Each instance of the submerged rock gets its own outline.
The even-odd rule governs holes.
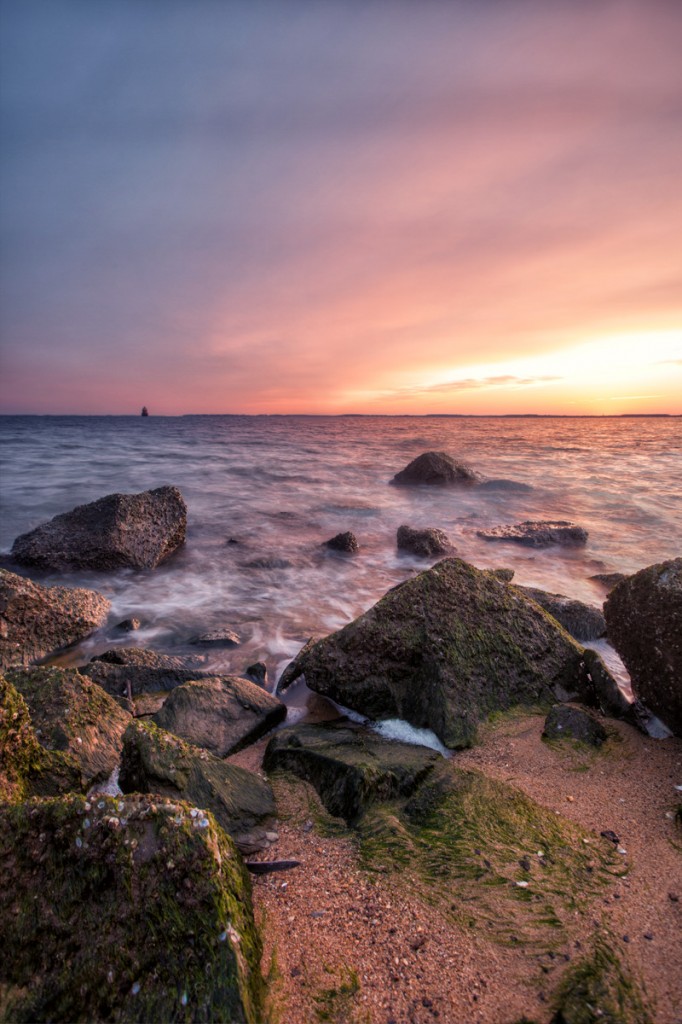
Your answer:
[[[501,478],[499,479],[489,479],[481,482],[480,489],[497,491],[520,492],[526,493],[535,489],[530,485],[521,482],[508,479]]]
[[[456,748],[472,744],[478,723],[491,712],[519,705],[575,699],[596,703],[599,699],[581,647],[539,607],[514,588],[460,560],[451,557],[389,591],[373,608],[339,631],[304,649],[288,672],[288,682],[303,672],[310,688],[374,719],[401,718],[416,726],[431,728],[446,746]],[[611,678],[602,664],[604,677]]]
[[[619,583],[610,593],[604,607],[609,639],[621,657],[631,677],[633,691],[675,735],[682,736],[682,557],[648,567]]]
[[[555,544],[565,546],[581,546],[587,543],[588,533],[584,528],[568,521],[526,521],[512,526],[501,526],[484,530],[476,530],[477,536],[490,541],[509,541],[535,547],[545,547]]]
[[[283,569],[292,568],[294,564],[291,560],[275,556],[261,556],[244,563],[240,563],[242,568],[262,570],[269,571]]]
[[[128,567],[139,569],[154,568],[185,542],[187,508],[180,492],[176,487],[166,486],[132,495],[115,493],[57,516],[50,521],[15,539],[11,554],[18,563],[43,569],[83,569],[106,570]]]
[[[517,588],[541,606],[551,615],[575,638],[581,641],[589,641],[603,637],[606,632],[606,623],[603,613],[597,608],[575,599],[535,588],[520,586]]]
[[[352,532],[348,531],[347,532],[338,534],[322,544],[330,550],[351,554],[356,554],[359,550],[359,545],[356,537]]]
[[[205,675],[196,659],[175,657],[140,648],[114,648],[97,656],[80,671],[91,679],[113,696],[130,700],[140,694],[169,691],[186,682],[200,678]]]
[[[123,735],[131,717],[100,687],[74,669],[55,667],[41,667],[11,672],[8,678],[25,699],[36,734],[42,747],[70,755],[82,773],[84,785],[106,780],[117,766],[121,755]]]
[[[384,740],[363,731],[329,725],[297,725],[279,731],[269,742],[264,758],[264,768],[269,772],[276,770],[288,771],[312,784],[329,812],[350,822],[355,821],[370,804],[410,795],[440,759],[440,755],[429,748]]]
[[[256,774],[228,763],[158,727],[151,722],[138,720],[130,724],[125,734],[119,781],[123,792],[158,793],[172,798],[185,800],[212,813],[218,822],[233,838],[243,853],[255,852],[268,846],[265,825],[277,813],[271,787]]]
[[[21,802],[31,796],[38,795],[46,796],[84,789],[84,782],[79,765],[71,755],[47,750],[41,745],[34,729],[26,702],[20,693],[4,676],[0,675],[0,804],[5,803]]]
[[[106,621],[111,603],[98,592],[82,588],[46,587],[0,568],[0,667],[25,666],[88,636]]]
[[[228,628],[224,628],[204,633],[192,638],[190,643],[200,646],[208,646],[231,647],[237,646],[241,644],[241,638],[237,633]]]
[[[583,709],[567,705],[555,705],[550,711],[546,718],[543,732],[543,738],[554,740],[568,738],[578,741],[590,746],[597,747],[601,746],[607,739],[606,731],[599,721],[592,715]]]
[[[0,971],[4,1019],[18,1021],[118,1021],[230,1021],[256,1024],[263,1020],[260,938],[253,919],[250,879],[231,841],[204,810],[193,818],[190,807],[137,796],[102,797],[93,802],[77,796],[0,809],[0,872],[13,883],[0,889],[3,948]]]
[[[254,742],[286,717],[287,709],[283,703],[254,683],[234,676],[219,676],[186,683],[172,690],[161,709],[153,718],[157,725],[210,752],[219,757],[224,757]]]
[[[448,454],[444,452],[426,452],[416,458],[393,477],[391,483],[395,485],[425,485],[446,486],[476,483],[479,479],[478,475],[467,465],[454,459]]]
[[[396,541],[398,550],[410,553],[419,557],[430,558],[452,553],[454,548],[445,532],[436,528],[414,529],[406,525],[402,525],[398,528]]]

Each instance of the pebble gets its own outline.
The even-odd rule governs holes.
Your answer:
[[[653,941],[654,937],[653,933],[649,932],[645,932],[643,936],[645,940],[649,941]]]

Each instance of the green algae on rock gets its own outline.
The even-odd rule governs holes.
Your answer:
[[[479,772],[456,768],[452,761],[443,761],[407,802],[372,806],[359,824],[362,859],[367,869],[398,873],[428,901],[437,904],[446,915],[467,926],[479,928],[491,940],[551,950],[565,938],[566,926],[622,868],[611,844],[546,809],[509,784],[493,780]]]
[[[579,959],[566,972],[553,999],[555,1011],[551,1024],[598,1024],[605,1021],[611,1024],[654,1024],[655,1019],[646,997],[637,981],[621,961],[613,946],[613,941],[605,935],[597,935],[590,954]]]
[[[90,784],[105,781],[119,764],[123,735],[131,717],[101,688],[76,670],[57,667],[36,667],[24,670],[15,670],[8,674],[9,680],[23,696],[29,708],[32,723],[41,744],[46,749],[70,754],[78,765],[85,781]]]
[[[329,812],[350,822],[356,821],[370,804],[411,794],[441,758],[435,751],[424,747],[384,740],[363,731],[323,724],[319,725],[297,725],[280,731],[270,740],[264,756],[264,766],[267,772],[279,770],[287,771],[312,784]]]
[[[260,1024],[262,1017],[261,941],[253,921],[250,881],[234,845],[211,817],[183,803],[156,802],[138,795],[124,798],[99,797],[94,803],[79,795],[0,809],[0,872],[13,883],[0,889],[0,920],[5,948],[0,963],[0,1014],[8,1023],[47,1020],[56,1022],[143,1021],[208,1022],[225,1021]]]
[[[158,793],[176,799],[185,799],[212,813],[218,822],[232,837],[241,851],[247,853],[266,847],[265,826],[276,813],[274,797],[270,785],[254,773],[216,758],[206,750],[193,746],[150,722],[137,720],[129,725],[124,735],[120,777],[120,785],[124,792]]]
[[[457,558],[449,558],[392,589],[379,602],[345,628],[303,649],[286,679],[290,682],[302,672],[310,688],[374,719],[401,718],[418,727],[430,727],[448,748],[470,747],[475,738],[477,724],[493,711],[524,705],[551,704],[558,700],[576,699],[622,710],[617,685],[602,664],[599,674],[589,671],[583,649],[547,613],[513,586]]]
[[[69,753],[54,752],[44,749],[37,738],[26,701],[13,685],[4,676],[0,675],[0,803],[21,801],[32,795],[48,796],[86,788],[79,764]]]
[[[254,742],[286,718],[287,709],[283,703],[255,683],[235,676],[215,676],[186,683],[173,689],[153,719],[157,725],[198,746],[203,747],[219,757],[224,757]]]
[[[26,666],[91,634],[106,621],[111,603],[98,592],[82,588],[46,587],[4,569],[0,569],[0,669],[16,666]]]

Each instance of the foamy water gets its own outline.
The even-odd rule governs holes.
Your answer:
[[[374,603],[388,588],[431,563],[397,554],[394,537],[400,524],[446,530],[461,557],[482,568],[506,566],[515,569],[515,582],[540,587],[600,605],[606,591],[588,577],[603,570],[628,572],[680,554],[682,531],[682,423],[679,418],[633,419],[286,417],[1,417],[2,459],[0,550],[8,552],[15,537],[61,512],[115,491],[134,492],[170,483],[179,486],[188,504],[188,537],[184,549],[153,572],[35,574],[43,582],[91,586],[113,601],[112,623],[133,616],[142,620],[142,630],[122,637],[111,632],[88,640],[76,654],[76,662],[118,643],[134,643],[174,653],[189,650],[192,636],[227,625],[242,636],[240,648],[207,651],[209,668],[239,674],[256,659],[266,662],[271,683],[310,635],[323,635],[341,627]],[[511,479],[532,486],[531,491],[391,487],[390,478],[417,454],[439,448],[465,460],[486,477]],[[590,531],[586,548],[535,550],[510,544],[488,543],[476,536],[476,529],[529,519],[571,519]],[[346,529],[355,532],[362,550],[352,558],[327,553],[321,543]],[[276,568],[247,568],[247,561],[274,557]],[[603,641],[596,645],[616,669],[619,664]]]

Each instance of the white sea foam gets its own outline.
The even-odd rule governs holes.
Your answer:
[[[418,728],[401,719],[389,719],[381,722],[369,723],[372,729],[384,738],[410,744],[428,747],[437,751],[444,757],[450,757],[451,753],[441,742],[433,731],[423,728]]]

